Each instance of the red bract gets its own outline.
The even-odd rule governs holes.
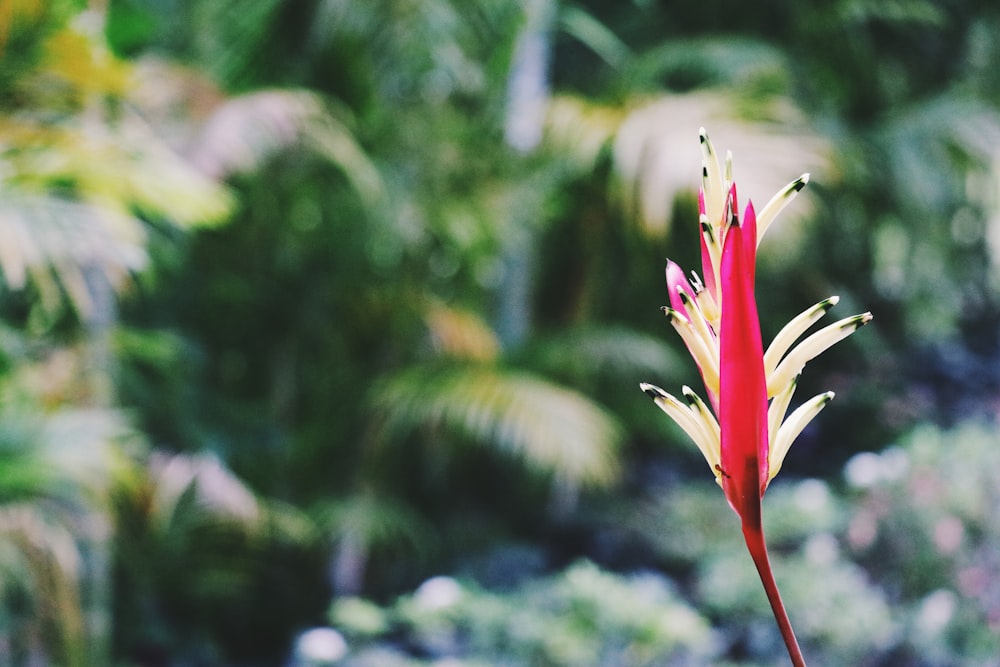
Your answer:
[[[767,398],[763,359],[763,349],[754,290],[754,275],[756,222],[752,204],[747,207],[742,225],[734,218],[727,231],[721,265],[721,285],[725,299],[721,316],[721,331],[719,337],[720,363],[720,408],[722,486],[727,498],[735,511],[746,521],[749,515],[759,514],[759,502],[767,481],[768,463]],[[747,243],[747,236],[754,240]]]
[[[807,329],[838,301],[836,296],[820,302],[787,323],[764,352],[754,288],[757,244],[775,217],[808,182],[808,174],[796,179],[774,197],[758,214],[749,202],[740,220],[735,185],[731,181],[731,158],[726,157],[725,182],[711,143],[702,129],[701,141],[705,160],[699,205],[704,283],[695,274],[690,282],[676,263],[668,261],[666,275],[670,305],[663,309],[698,365],[713,411],[689,387],[683,387],[684,402],[653,385],[642,383],[641,387],[692,439],[704,455],[728,501],[740,519],[745,542],[755,564],[794,666],[805,664],[780,597],[769,562],[761,521],[761,499],[771,479],[776,475],[793,440],[833,397],[832,391],[811,398],[785,418],[800,371],[809,360],[871,320],[870,312],[850,317],[823,328],[794,345]]]

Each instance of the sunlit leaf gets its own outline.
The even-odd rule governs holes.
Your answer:
[[[602,104],[579,97],[564,94],[553,96],[549,103],[546,115],[545,132],[546,143],[560,154],[565,156],[582,171],[591,171],[596,167],[600,157],[609,147],[611,141],[629,112],[629,108],[613,105]]]
[[[607,485],[614,480],[618,471],[617,447],[621,438],[621,428],[610,414],[583,395],[524,372],[508,371],[488,366],[432,367],[409,368],[390,378],[376,391],[375,407],[389,431],[431,427],[444,428],[522,460],[529,466],[579,484]]]
[[[118,413],[108,410],[59,410],[44,416],[19,401],[5,386],[4,408],[0,413],[0,430],[4,435],[0,450],[3,472],[0,481],[0,571],[0,609],[7,620],[0,629],[0,640],[13,651],[33,650],[55,664],[83,667],[89,659],[101,660],[105,633],[95,632],[92,623],[109,623],[103,596],[86,592],[106,590],[110,576],[109,563],[100,557],[106,553],[110,531],[107,502],[109,489],[116,481],[127,479],[135,469],[123,456],[123,443],[135,435]]]
[[[0,601],[4,605],[9,628],[11,611],[8,605],[15,604],[19,596],[27,596],[28,608],[14,611],[21,630],[20,636],[11,636],[6,629],[0,630],[0,638],[10,651],[32,650],[47,657],[54,662],[72,667],[82,667],[85,656],[85,617],[81,599],[80,580],[83,568],[82,555],[70,527],[54,518],[40,506],[33,504],[0,506],[0,575],[5,583],[0,590]],[[33,639],[31,633],[41,635]]]
[[[188,156],[194,165],[213,178],[223,178],[231,174],[250,171],[258,167],[268,158],[283,150],[299,147],[313,151],[343,169],[345,175],[368,204],[375,204],[382,194],[383,186],[380,175],[347,126],[327,109],[319,95],[301,90],[265,90],[236,97],[222,103],[206,121]]]
[[[71,28],[64,28],[53,35],[46,41],[44,64],[46,70],[44,80],[45,86],[60,85],[81,105],[97,94],[115,96],[123,94],[128,84],[127,68],[125,63],[114,58],[104,44],[96,42],[82,32]]]
[[[553,375],[583,380],[601,377],[609,377],[627,380],[650,373],[656,376],[670,375],[680,363],[677,353],[663,338],[620,327],[593,327],[570,329],[562,334],[540,339],[525,351],[535,366],[545,369]]]
[[[699,92],[690,94],[665,96],[637,109],[622,123],[614,141],[614,164],[620,179],[621,199],[625,207],[651,234],[662,234],[669,225],[674,201],[679,194],[698,192],[701,154],[694,143],[700,127],[710,127],[714,144],[729,147],[739,163],[739,155],[753,156],[753,168],[733,175],[739,180],[741,198],[766,198],[756,203],[762,206],[771,195],[804,172],[821,173],[829,170],[829,147],[818,135],[809,130],[804,118],[789,100],[774,101],[755,111],[753,120],[746,120],[740,112],[740,101],[723,92]],[[810,206],[797,203],[784,217],[801,218],[809,213]]]
[[[472,312],[437,303],[430,306],[426,315],[426,322],[431,334],[433,346],[442,354],[459,358],[482,361],[488,361],[496,359],[499,353],[499,342],[493,332],[481,318]]]
[[[0,199],[0,269],[8,286],[14,289],[22,288],[30,276],[45,297],[57,298],[53,291],[56,284],[61,285],[79,313],[86,315],[92,312],[95,300],[101,297],[93,291],[102,289],[87,273],[99,275],[108,285],[119,287],[128,273],[141,269],[146,260],[143,229],[136,220],[125,215],[84,203],[55,197],[22,195],[6,191]]]
[[[225,518],[252,528],[260,523],[262,512],[256,497],[244,483],[240,480],[216,457],[209,453],[193,455],[156,453],[150,460],[150,469],[154,490],[150,510],[151,519],[166,532],[178,511],[198,511],[221,518]],[[180,505],[186,496],[194,505]]]
[[[597,54],[608,64],[614,67],[621,67],[632,55],[628,46],[617,37],[607,26],[596,19],[589,13],[578,7],[572,5],[563,9],[560,16],[561,28],[587,46]]]

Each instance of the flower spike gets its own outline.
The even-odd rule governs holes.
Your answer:
[[[748,515],[759,514],[760,488],[767,482],[767,401],[761,336],[754,291],[752,263],[755,259],[755,234],[753,207],[748,205],[745,227],[735,222],[727,232],[721,267],[721,288],[723,295],[720,340],[720,399],[721,453],[724,492],[733,509],[746,521]]]
[[[810,399],[787,415],[799,376],[807,362],[873,319],[869,312],[843,319],[795,342],[840,300],[835,296],[819,302],[786,324],[764,352],[754,290],[757,245],[776,217],[809,182],[809,174],[802,175],[776,194],[757,214],[750,202],[740,217],[730,152],[726,156],[724,170],[704,128],[700,130],[702,159],[702,186],[698,196],[702,281],[695,274],[690,282],[676,263],[667,261],[666,276],[670,305],[663,310],[695,360],[707,390],[709,405],[687,386],[682,388],[683,401],[648,383],[639,385],[695,442],[734,511],[739,516],[746,546],[755,564],[793,665],[801,667],[805,664],[771,570],[761,522],[761,499],[770,481],[778,473],[795,438],[833,398],[833,392],[824,392]]]

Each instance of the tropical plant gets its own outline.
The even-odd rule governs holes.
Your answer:
[[[878,311],[880,327],[814,361],[799,391],[836,388],[841,396],[821,433],[807,428],[785,473],[830,476],[854,451],[882,448],[917,418],[993,408],[996,312],[994,238],[997,77],[996,8],[988,2],[828,0],[728,7],[693,1],[395,0],[391,2],[186,0],[172,3],[16,0],[0,18],[3,155],[0,268],[9,287],[2,311],[18,335],[3,337],[5,373],[21,368],[25,349],[68,353],[66,368],[117,370],[75,374],[39,401],[48,409],[77,402],[126,404],[159,453],[119,494],[121,580],[116,593],[116,653],[134,657],[143,645],[209,663],[252,658],[245,636],[259,637],[274,662],[305,613],[279,591],[338,589],[391,598],[431,573],[503,561],[496,545],[530,542],[532,557],[512,558],[525,576],[561,567],[583,553],[608,566],[669,571],[715,627],[722,644],[697,648],[721,660],[766,662],[778,654],[773,634],[756,625],[758,585],[729,557],[733,545],[701,522],[686,532],[668,511],[640,512],[646,499],[666,497],[699,518],[716,516],[680,472],[695,465],[680,431],[634,397],[635,382],[648,376],[679,384],[689,371],[663,339],[661,258],[696,254],[694,239],[669,222],[697,216],[697,149],[687,148],[696,127],[708,124],[742,164],[764,142],[778,146],[761,169],[736,176],[752,192],[772,191],[805,169],[813,173],[811,192],[759,259],[762,320],[785,321],[820,294],[839,293],[845,309]],[[793,583],[822,571],[825,595],[866,627],[811,614],[797,583],[783,584],[807,652],[827,648],[837,665],[912,656],[885,607],[917,608],[867,584],[869,552],[830,548],[830,536],[769,527],[778,563]],[[298,531],[238,520],[199,497],[202,466],[239,483],[261,508],[287,500]],[[166,469],[182,472],[170,513],[147,513]],[[777,482],[768,493],[777,523],[802,511]],[[920,590],[923,624],[949,605],[948,591]],[[829,514],[805,516],[835,535],[848,510],[837,501]],[[970,632],[966,641],[934,640],[936,656],[990,643]],[[601,523],[608,504],[621,512],[614,527]],[[191,566],[185,579],[164,552]],[[112,287],[127,294],[115,313]],[[104,336],[117,316],[127,325]]]
[[[139,458],[145,465],[111,490],[115,536],[114,654],[133,661],[156,660],[165,655],[208,661],[280,660],[287,648],[287,638],[321,608],[328,591],[315,585],[324,568],[321,536],[312,521],[290,506],[261,499],[211,454],[185,455],[155,451]],[[308,571],[312,577],[288,578],[288,571]],[[256,609],[266,605],[270,613],[262,616]]]
[[[2,208],[0,268],[9,289],[22,289],[29,276],[40,298],[34,303],[52,313],[60,304],[60,286],[81,319],[99,321],[108,319],[107,289],[121,287],[126,277],[144,266],[146,229],[135,215],[167,219],[184,226],[224,219],[232,203],[226,190],[172,153],[126,101],[132,74],[127,64],[110,55],[99,33],[70,21],[76,12],[73,2],[42,3],[24,2],[11,5],[1,40],[18,45],[20,58],[2,60],[0,76],[10,94],[0,106],[0,126],[3,130],[2,157],[7,167],[0,185]],[[89,19],[100,19],[96,12]]]
[[[5,380],[2,393],[4,407],[0,415],[3,437],[0,483],[0,568],[5,582],[0,595],[0,636],[15,665],[38,660],[76,666],[99,664],[109,659],[111,553],[109,507],[106,501],[109,487],[130,477],[133,471],[127,452],[138,437],[121,416],[107,409],[74,409],[65,407],[43,414],[38,411],[39,399],[23,393],[30,382]]]

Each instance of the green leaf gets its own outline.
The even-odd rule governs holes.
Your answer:
[[[374,406],[388,433],[412,431],[417,428],[442,428],[468,438],[471,442],[493,448],[522,460],[530,467],[553,474],[559,479],[575,484],[609,485],[618,473],[617,449],[622,437],[621,427],[612,415],[585,396],[528,373],[487,366],[429,366],[411,367],[391,377],[376,389]]]

